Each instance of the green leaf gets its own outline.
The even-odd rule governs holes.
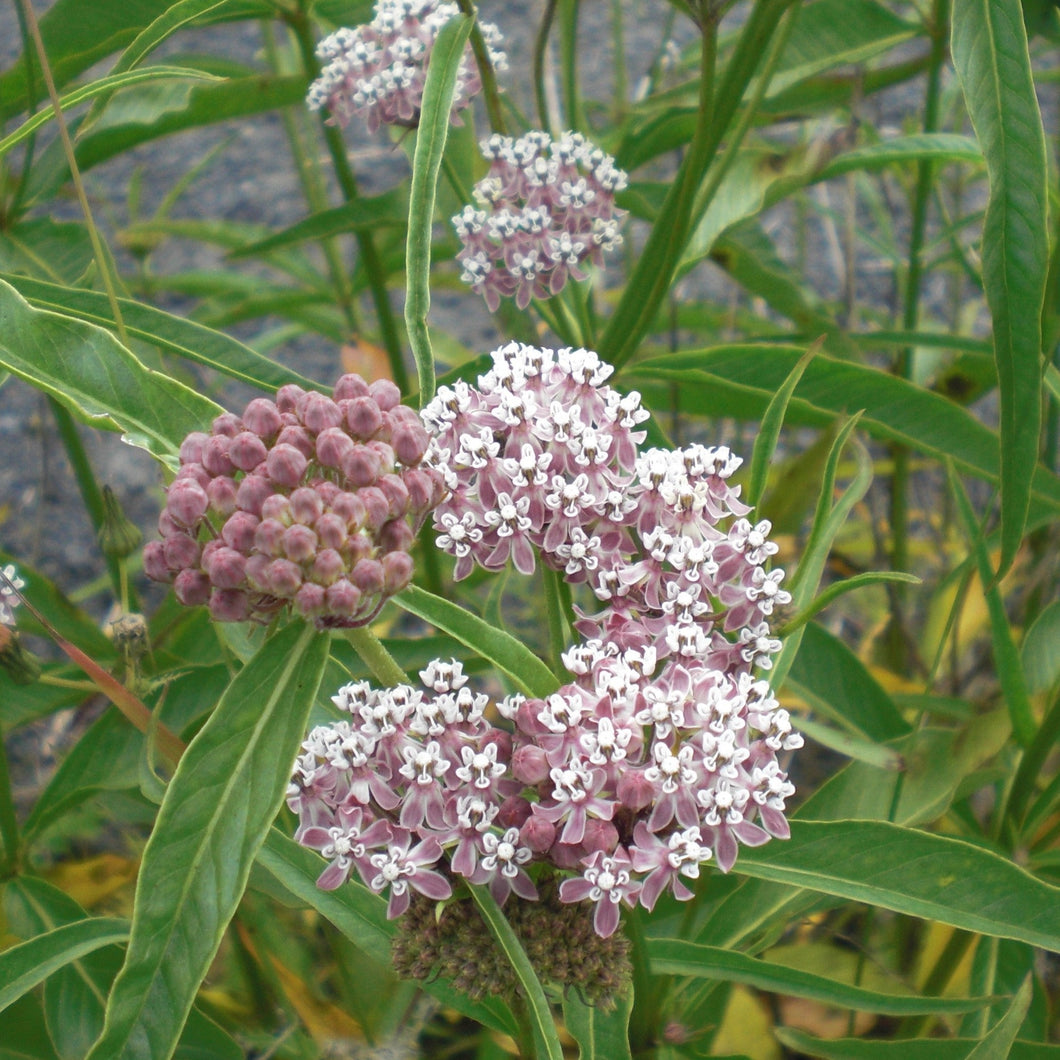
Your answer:
[[[125,50],[111,72],[116,73],[136,67],[158,46],[180,29],[195,22],[205,15],[217,16],[229,9],[246,9],[245,0],[180,0],[161,12],[148,26],[142,30]]]
[[[331,923],[348,939],[370,956],[385,964],[389,962],[391,941],[397,926],[386,919],[386,901],[354,879],[335,891],[323,891],[314,884],[325,863],[316,852],[306,849],[273,828],[257,856],[258,862],[286,892],[298,900],[300,904],[313,908]],[[452,988],[446,980],[434,979],[424,983],[422,988],[445,1005],[463,1013],[483,1025],[505,1034],[518,1034],[518,1026],[508,1010],[498,999],[476,1002]]]
[[[104,1031],[89,1055],[91,1060],[143,1057],[164,1060],[172,1055],[197,991],[241,897],[255,857],[282,802],[289,774],[328,655],[328,636],[294,622],[268,640],[233,681],[218,707],[185,752],[170,784],[143,857],[137,886],[132,931],[126,962],[111,992]]]
[[[983,278],[992,318],[1000,397],[1002,535],[999,574],[1007,570],[1019,548],[1027,518],[1041,425],[1042,347],[1041,318],[1048,267],[1046,151],[1020,0],[953,0],[951,50],[972,122],[986,160],[991,192],[982,237]]]
[[[757,849],[742,848],[733,871],[759,879],[788,884],[989,935],[1016,939],[1060,953],[1060,889],[1044,883],[1003,857],[965,841],[906,828],[880,821],[816,822],[797,820],[791,822],[791,840],[771,842]]]
[[[777,1028],[774,1033],[781,1043],[801,1054],[826,1060],[967,1060],[978,1043],[968,1039],[905,1039],[893,1041],[873,1041],[857,1039],[823,1040],[790,1028]],[[1015,1041],[1007,1057],[1011,1060],[1049,1060],[1060,1057],[1060,1046]]]
[[[1047,692],[1060,681],[1060,601],[1054,601],[1039,614],[1025,635],[1021,649],[1021,661],[1028,691],[1033,694]]]
[[[49,218],[31,218],[22,220],[4,229],[3,238],[0,242],[0,273],[15,272],[46,278],[58,284],[71,285],[82,276],[93,261],[93,252],[87,230],[84,225],[68,222],[57,222]]]
[[[943,397],[874,368],[834,360],[822,354],[809,365],[788,407],[787,422],[825,426],[838,415],[864,408],[859,425],[877,438],[896,442],[939,458],[951,457],[957,466],[990,481],[998,481],[1001,467],[999,437],[967,411]],[[757,421],[802,354],[804,349],[760,344],[742,344],[674,354],[642,361],[621,373],[624,381],[641,389],[649,406],[668,407],[673,383],[679,410],[698,416],[726,416]],[[1040,468],[1033,482],[1035,495],[1055,510],[1060,509],[1060,479]]]
[[[487,889],[481,886],[471,885],[470,889],[472,897],[497,944],[511,965],[521,985],[524,996],[527,1018],[533,1034],[536,1054],[543,1060],[562,1060],[563,1054],[547,998],[522,945],[500,908]]]
[[[412,585],[393,599],[403,609],[430,623],[439,630],[448,634],[492,663],[513,679],[524,692],[533,697],[544,697],[555,691],[560,684],[549,668],[524,645],[502,629],[496,628],[459,606]]]
[[[736,982],[781,995],[810,999],[834,1006],[898,1016],[967,1012],[984,1006],[990,999],[925,997],[889,994],[852,985],[784,965],[750,957],[741,953],[680,940],[659,938],[647,941],[653,973]]]
[[[0,954],[0,1010],[4,1009],[55,972],[75,960],[104,946],[125,941],[129,935],[128,921],[110,918],[92,918],[66,924],[6,950]]]
[[[65,112],[88,100],[111,94],[120,89],[157,81],[218,80],[215,76],[198,70],[182,67],[157,66],[145,69],[107,76],[80,87],[60,98],[60,108]],[[54,108],[49,107],[39,111],[7,136],[0,140],[0,158],[43,126],[55,118]]]
[[[967,495],[951,464],[948,469],[951,491],[957,503],[957,510],[974,557],[989,612],[992,647],[999,681],[1010,716],[1014,733],[1023,747],[1029,747],[1034,740],[1037,729],[1020,659],[1012,634],[999,586],[994,579],[986,544]]]
[[[275,390],[288,383],[296,383],[306,389],[321,389],[320,385],[304,376],[273,361],[224,333],[131,299],[118,298],[124,325],[129,336],[143,341],[163,351],[212,369],[227,377],[237,379],[267,391]],[[109,329],[115,326],[108,297],[104,294],[0,273],[0,279],[9,283],[34,307],[77,318]]]
[[[876,171],[892,165],[926,161],[942,164],[955,162],[983,163],[983,155],[977,140],[960,134],[937,132],[901,136],[852,149],[837,156],[827,163],[816,176],[819,181],[827,180],[852,171]]]
[[[568,1031],[578,1044],[580,1060],[631,1060],[629,1025],[633,1004],[633,991],[627,988],[621,996],[615,999],[615,1006],[606,1012],[598,1005],[590,1005],[580,998],[576,990],[568,990],[563,997],[564,1022]]]
[[[829,716],[842,722],[870,739],[883,741],[909,734],[911,728],[887,694],[852,651],[837,638],[814,622],[806,626],[799,650],[789,671],[789,676],[812,706],[825,709]]]
[[[410,344],[417,367],[420,407],[426,405],[433,398],[436,388],[434,358],[427,322],[430,305],[430,273],[432,233],[438,179],[447,138],[458,73],[474,19],[464,16],[453,16],[440,32],[432,49],[424,87],[422,107],[412,168],[406,253],[406,282],[405,321]]]
[[[890,583],[921,584],[921,579],[915,575],[894,571],[868,571],[834,583],[821,593],[807,606],[790,619],[777,631],[777,635],[782,637],[805,624],[808,620],[829,606],[837,599],[849,592],[865,587]]]
[[[33,310],[11,286],[0,280],[0,366],[51,396],[92,426],[122,431],[125,440],[173,463],[182,440],[192,431],[204,429],[223,410],[215,403],[160,373],[148,369],[107,331],[54,313]]]
[[[369,230],[382,227],[402,227],[407,219],[404,189],[395,189],[376,196],[359,198],[314,214],[271,236],[236,248],[228,254],[230,259],[258,257],[275,250],[307,242],[329,238],[355,231]]]

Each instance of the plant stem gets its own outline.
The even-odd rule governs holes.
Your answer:
[[[389,300],[382,263],[371,232],[355,231],[355,236],[371,293],[384,346],[386,350],[393,379],[403,394],[410,393],[409,378],[404,362],[401,342],[395,316]],[[349,163],[341,130],[327,123],[322,113],[320,121],[326,144],[343,196],[347,202],[356,201],[360,196],[355,176]],[[287,18],[299,47],[307,76],[315,76],[317,68],[309,21],[304,9],[300,8],[297,12],[288,13]]]
[[[536,107],[538,112],[539,127],[551,135],[554,131],[551,125],[545,83],[545,63],[550,35],[558,0],[546,0],[545,10],[534,42],[533,59],[533,77]]]
[[[7,757],[6,747],[0,732],[0,837],[3,843],[3,857],[0,863],[0,881],[16,871],[21,852],[21,844]]]
[[[562,653],[569,645],[569,618],[564,605],[562,590],[562,582],[558,572],[544,566],[542,570],[549,635],[549,665],[556,677],[561,680],[566,672],[562,659]]]
[[[387,687],[411,683],[409,678],[369,627],[363,626],[342,631],[361,659],[376,678]]]
[[[97,267],[106,292],[118,335],[123,345],[129,349],[130,345],[118,302],[116,286],[109,256],[105,251],[98,231],[96,227],[77,163],[76,156],[58,94],[36,17],[30,0],[19,0],[20,7],[24,15],[26,26],[32,39],[55,115],[58,130],[77,198],[83,214]]]
[[[486,107],[491,130],[496,133],[504,134],[506,130],[502,106],[494,69],[480,28],[476,9],[472,0],[457,0],[458,6],[462,13],[474,19],[471,31],[470,42],[483,86],[482,92]]]
[[[561,42],[561,64],[564,101],[565,126],[573,131],[585,133],[588,128],[583,109],[578,83],[577,65],[578,47],[577,40],[578,26],[579,0],[560,0],[562,25]]]

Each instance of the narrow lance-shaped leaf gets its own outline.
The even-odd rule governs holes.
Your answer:
[[[204,429],[224,409],[164,374],[148,369],[106,330],[58,314],[33,310],[11,286],[0,281],[0,365],[28,383],[52,396],[78,416],[95,426],[123,431],[127,441],[173,461],[183,438],[193,431]]]
[[[125,964],[112,991],[103,1032],[88,1060],[130,1060],[141,1057],[164,1060],[172,1055],[194,998],[244,890],[254,858],[283,799],[289,774],[328,655],[328,637],[297,622],[268,640],[234,680],[211,717],[189,746],[170,784],[143,857],[136,893],[132,932]]]
[[[579,1060],[631,1060],[629,1026],[633,1002],[633,991],[627,988],[623,994],[615,999],[614,1007],[607,1011],[600,1005],[587,1004],[575,990],[568,990],[563,997],[564,1022],[568,1031],[579,1045]]]
[[[792,821],[790,840],[769,843],[756,849],[742,849],[733,871],[765,880],[788,884],[985,934],[1019,940],[1060,953],[1060,888],[1044,883],[998,854],[964,841],[878,821]]]
[[[450,20],[439,34],[432,49],[425,82],[412,171],[406,256],[407,289],[405,307],[405,321],[418,373],[420,407],[433,399],[435,389],[434,359],[427,324],[430,301],[431,238],[438,180],[449,126],[458,73],[473,21],[464,15]]]
[[[992,318],[1000,397],[1002,535],[999,574],[1008,569],[1023,537],[1037,457],[1041,417],[1041,316],[1048,265],[1047,224],[1047,176],[1045,142],[1034,85],[1020,0],[953,0],[951,50],[975,132],[984,151],[990,184],[990,196],[982,238],[983,278]]]
[[[62,967],[106,945],[123,942],[128,938],[129,930],[127,921],[106,918],[93,918],[64,925],[6,950],[0,956],[0,1012]]]

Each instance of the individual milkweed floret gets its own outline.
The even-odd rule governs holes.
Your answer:
[[[169,489],[159,524],[161,539],[144,547],[144,567],[150,578],[171,583],[182,604],[207,604],[214,619],[224,621],[267,620],[287,606],[322,628],[360,626],[372,620],[387,599],[410,584],[413,566],[409,551],[420,525],[445,492],[441,473],[422,464],[430,440],[417,412],[400,405],[398,387],[384,379],[369,385],[358,375],[342,376],[329,396],[290,385],[280,388],[274,401],[262,398],[251,401],[240,418],[227,412],[215,419],[210,432],[190,434],[180,449],[181,467]]]
[[[480,145],[490,165],[489,173],[474,187],[475,205],[469,205],[451,220],[464,247],[456,256],[463,269],[461,278],[484,297],[491,312],[498,310],[501,297],[514,297],[518,308],[525,309],[532,298],[547,298],[559,293],[569,278],[585,279],[584,263],[602,264],[602,254],[621,244],[618,224],[625,213],[614,206],[614,194],[626,188],[627,178],[610,157],[576,133],[568,132],[555,142],[544,132],[531,132],[518,139],[495,134]]]
[[[460,13],[457,4],[435,0],[377,0],[372,21],[354,29],[342,28],[321,41],[316,50],[323,69],[308,91],[307,104],[310,110],[328,109],[331,121],[344,128],[356,113],[361,115],[372,133],[382,124],[414,127],[418,123],[427,66],[436,37],[448,21]],[[483,87],[469,44],[458,72],[452,114],[453,123],[459,123],[458,114]],[[506,59],[499,30],[491,23],[478,23],[494,69],[506,69]]]
[[[25,581],[18,574],[16,567],[12,564],[6,564],[0,571],[3,575],[0,579],[0,626],[13,626],[15,621],[15,609],[21,604],[17,591],[25,588]]]

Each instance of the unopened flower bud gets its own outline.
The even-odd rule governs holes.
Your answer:
[[[239,509],[260,516],[262,505],[265,499],[273,493],[272,485],[264,475],[255,473],[246,476],[239,485],[236,496],[236,504]]]
[[[317,434],[329,428],[337,428],[342,422],[342,413],[336,403],[331,399],[322,394],[316,393],[310,393],[307,398],[302,413],[302,420],[308,430]]]
[[[203,567],[215,589],[235,589],[243,582],[245,575],[246,558],[239,552],[229,547],[222,547],[203,556]]]
[[[251,401],[244,411],[242,418],[245,427],[263,440],[271,439],[279,432],[282,426],[282,421],[280,411],[274,402],[264,398],[259,398]]]
[[[301,587],[303,581],[301,571],[297,564],[285,559],[274,559],[269,565],[265,573],[266,581],[272,594],[283,599],[292,599]]]
[[[308,432],[301,426],[297,424],[284,426],[277,438],[275,446],[287,445],[293,447],[307,460],[312,459],[315,453],[315,442]]]
[[[226,435],[215,435],[209,439],[204,448],[202,463],[205,469],[212,475],[231,475],[236,469],[228,455],[228,451],[231,445],[232,439]]]
[[[258,518],[245,511],[237,511],[226,520],[221,532],[222,538],[229,547],[243,553],[248,554],[254,547],[256,531],[260,524]]]
[[[549,778],[550,768],[544,749],[531,744],[525,744],[516,749],[512,757],[511,767],[514,777],[520,782],[529,786],[536,786]]]
[[[167,492],[166,509],[170,516],[184,527],[194,527],[204,515],[209,505],[209,499],[206,490],[190,479],[184,478],[174,481]]]
[[[398,405],[401,398],[400,390],[394,382],[388,379],[379,379],[372,382],[369,386],[369,394],[382,412],[386,412]]]
[[[326,599],[329,612],[340,616],[351,617],[355,616],[361,601],[362,594],[360,590],[346,579],[340,579],[326,589]]]
[[[379,532],[378,539],[380,549],[384,552],[409,551],[414,540],[414,535],[412,529],[404,519],[396,518],[387,522]]]
[[[355,487],[366,487],[373,483],[380,474],[382,463],[378,453],[364,445],[354,447],[342,461],[341,469],[348,482]]]
[[[628,770],[620,777],[616,787],[616,795],[622,806],[635,812],[643,809],[651,804],[655,796],[654,787],[650,781],[646,779],[641,771]]]
[[[210,596],[208,604],[211,617],[217,621],[230,622],[246,621],[250,616],[249,604],[245,593],[239,590],[229,589],[215,589]]]
[[[406,552],[402,551],[388,552],[382,559],[384,578],[383,590],[386,595],[394,595],[403,591],[411,582],[414,569],[414,565],[411,556]]]
[[[188,568],[182,570],[176,576],[173,583],[175,595],[180,602],[187,606],[194,606],[206,603],[209,598],[211,590],[210,582],[205,572],[199,569]]]
[[[192,432],[185,438],[180,447],[179,454],[182,465],[201,463],[204,448],[210,437],[203,432]]]
[[[283,541],[283,550],[287,558],[297,563],[303,563],[312,558],[316,551],[317,545],[317,536],[307,525],[295,524],[285,530]]]
[[[239,417],[229,412],[225,412],[215,417],[211,425],[211,433],[216,437],[234,438],[242,429],[242,424]]]
[[[277,444],[269,453],[266,462],[266,469],[269,479],[277,486],[292,489],[299,485],[305,472],[308,462],[305,456],[293,446],[286,444]]]
[[[104,511],[104,521],[99,533],[100,545],[105,555],[117,558],[127,557],[139,547],[142,541],[142,535],[139,529],[126,517],[116,496],[109,486],[104,486],[102,492]]]
[[[312,525],[324,512],[324,503],[315,488],[303,487],[293,491],[289,499],[291,517],[295,522],[308,526]]]
[[[513,795],[505,799],[500,808],[496,819],[498,824],[505,829],[513,827],[520,828],[530,819],[532,808],[528,801],[520,796]]]
[[[524,823],[520,829],[520,843],[524,845],[537,854],[545,853],[552,847],[555,841],[556,830],[554,825],[543,818],[531,815]]]
[[[619,834],[617,828],[609,821],[600,820],[591,818],[586,823],[582,844],[587,855],[600,851],[610,854],[616,849],[619,841]]]
[[[326,512],[314,522],[313,528],[322,546],[331,549],[341,549],[347,538],[347,527],[346,522],[333,512]]]
[[[346,564],[339,552],[331,548],[323,548],[316,554],[311,568],[310,575],[312,581],[324,586],[331,586],[347,569]]]
[[[327,608],[325,587],[317,584],[305,583],[295,596],[293,603],[296,611],[307,619],[314,619],[324,614]]]
[[[245,472],[253,471],[256,467],[266,459],[268,451],[263,441],[256,433],[249,431],[243,431],[233,439],[228,451],[228,457],[236,468]]]
[[[336,402],[368,396],[368,384],[361,376],[355,373],[348,373],[339,378],[333,390],[333,397]]]
[[[227,475],[220,475],[211,480],[206,490],[212,509],[225,517],[230,515],[236,510],[237,502],[237,487],[235,481]]]
[[[344,431],[339,428],[329,428],[319,433],[315,444],[317,460],[325,467],[339,469],[355,450],[357,443]]]
[[[346,409],[346,421],[352,436],[367,441],[374,436],[382,424],[382,413],[376,401],[368,396],[353,398]]]
[[[161,582],[168,582],[172,580],[172,573],[166,561],[163,541],[151,541],[144,546],[143,553],[143,567],[146,574],[153,580]]]
[[[300,400],[304,400],[306,393],[298,384],[288,384],[279,388],[276,397],[276,406],[281,413],[290,412],[296,412]]]
[[[200,547],[195,539],[184,533],[180,533],[166,537],[163,542],[164,557],[168,568],[173,571],[193,566],[198,562],[201,552]]]
[[[370,559],[361,559],[356,565],[350,575],[350,581],[364,593],[373,594],[380,592],[384,588],[385,580],[384,568],[380,562]]]

